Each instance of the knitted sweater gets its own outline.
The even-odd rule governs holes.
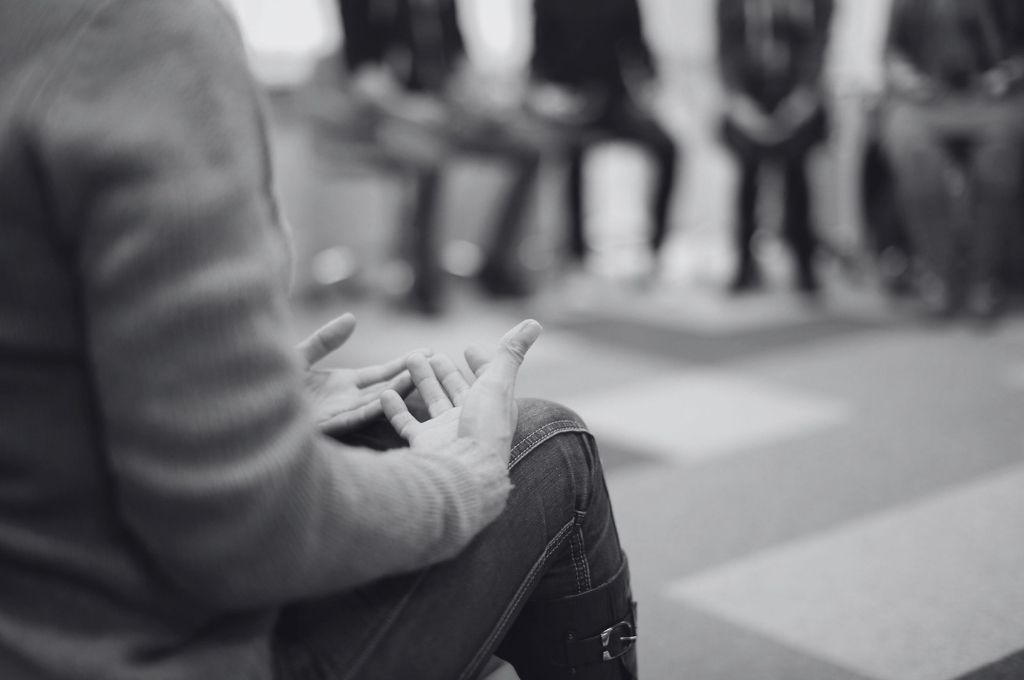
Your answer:
[[[443,451],[373,452],[343,447],[317,434],[303,393],[302,367],[291,345],[284,286],[287,249],[273,199],[263,119],[236,27],[214,0],[0,0],[0,679],[152,680],[271,677],[269,635],[278,606],[418,569],[453,556],[502,509],[509,487],[505,465],[463,439]]]

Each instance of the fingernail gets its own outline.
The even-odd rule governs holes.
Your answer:
[[[542,325],[537,321],[533,319],[527,319],[520,324],[518,331],[531,334],[539,334],[543,329]]]

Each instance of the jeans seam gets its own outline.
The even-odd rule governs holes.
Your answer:
[[[517,443],[511,450],[508,468],[512,469],[519,461],[539,445],[548,439],[559,434],[570,432],[588,433],[587,429],[578,422],[573,420],[559,420],[550,422],[532,432]]]
[[[591,576],[589,568],[589,563],[587,559],[585,540],[582,523],[586,515],[584,511],[577,511],[576,516],[576,531],[574,539],[571,543],[571,549],[574,568],[577,574],[577,588],[579,593],[585,592],[591,589]]]
[[[573,535],[570,539],[570,551],[576,584],[577,593],[583,592],[583,581],[582,572],[580,564],[580,550],[578,541],[579,533],[579,527],[576,527]]]
[[[553,538],[549,541],[541,555],[532,567],[522,582],[511,602],[507,607],[487,638],[469,664],[459,676],[459,680],[464,680],[470,670],[475,669],[483,656],[493,643],[498,634],[506,625],[521,601],[525,596],[536,577],[547,560],[560,546],[575,525],[575,520],[571,520],[563,526]]]

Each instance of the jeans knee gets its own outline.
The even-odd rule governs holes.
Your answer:
[[[586,425],[580,416],[567,407],[559,403],[542,399],[532,398],[521,398],[516,400],[518,408],[517,439],[527,436],[536,431],[559,426],[579,430],[586,430]]]
[[[519,409],[519,420],[511,451],[509,465],[513,475],[513,484],[518,487],[527,479],[545,480],[542,486],[550,502],[573,511],[586,511],[604,488],[602,467],[594,440],[580,417],[572,410],[558,403],[536,399],[521,399],[517,401]]]
[[[576,440],[580,442],[579,435],[589,435],[586,425],[574,411],[560,404],[543,399],[517,399],[519,413],[516,430],[510,454],[510,467],[514,467],[531,452],[545,444],[552,448],[550,442],[556,441],[559,449],[571,448],[590,449],[594,447],[569,445],[569,439],[558,435],[573,434],[577,435]]]

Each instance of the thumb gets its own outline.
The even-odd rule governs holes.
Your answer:
[[[350,313],[345,313],[323,326],[299,344],[297,348],[308,366],[312,366],[342,346],[349,338],[355,330],[356,322],[355,316]]]
[[[539,323],[532,319],[527,319],[509,331],[501,338],[495,362],[507,368],[517,370],[524,360],[527,353],[539,337],[543,329]]]

